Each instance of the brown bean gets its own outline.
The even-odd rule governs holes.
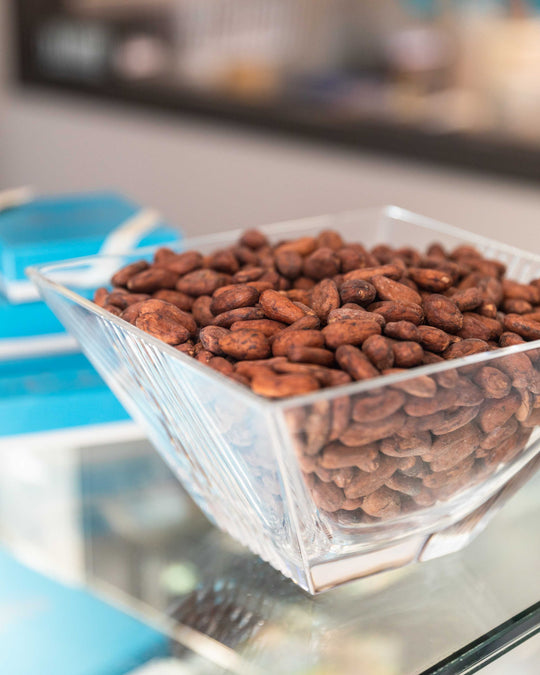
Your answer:
[[[305,258],[303,266],[303,272],[306,277],[319,281],[325,278],[332,277],[340,272],[340,260],[336,253],[331,248],[319,248]]]
[[[503,331],[502,325],[498,320],[468,312],[463,314],[463,326],[457,334],[464,339],[471,338],[481,339],[487,341],[494,339],[499,339]]]
[[[172,304],[185,311],[191,311],[194,303],[194,298],[178,291],[167,289],[161,289],[153,293],[154,298],[163,300]]]
[[[259,331],[247,330],[228,332],[220,337],[219,342],[219,346],[222,352],[236,359],[243,360],[254,360],[267,358],[271,352],[271,348],[268,338]]]
[[[458,291],[452,295],[452,300],[461,312],[466,312],[471,311],[479,307],[483,301],[483,295],[479,289],[474,287]]]
[[[445,359],[451,359],[460,358],[487,351],[490,349],[489,345],[484,340],[469,338],[471,339],[464,339],[449,346],[442,354]]]
[[[370,304],[375,300],[377,292],[374,285],[366,280],[358,279],[350,279],[343,282],[340,287],[339,292],[342,303],[353,303],[365,306]]]
[[[364,498],[362,504],[362,508],[366,514],[381,518],[391,518],[399,515],[401,508],[401,500],[399,495],[400,494],[384,485]]]
[[[311,305],[316,314],[321,320],[326,321],[331,311],[337,309],[341,304],[339,291],[335,282],[331,279],[324,279],[315,286],[312,292]]]
[[[221,273],[211,269],[198,269],[187,274],[179,279],[176,285],[176,290],[191,296],[197,297],[205,295],[212,295],[216,289],[227,283],[227,276]]]
[[[268,240],[266,236],[260,230],[254,229],[248,229],[243,232],[240,238],[240,244],[254,250],[258,249],[268,244]]]
[[[297,251],[289,250],[290,251],[285,250],[275,254],[275,264],[278,271],[285,277],[293,280],[297,278],[301,275],[303,266],[303,258]]]
[[[319,389],[319,384],[316,378],[308,374],[287,374],[277,375],[264,369],[261,369],[254,374],[251,384],[253,391],[258,394],[271,398],[282,398],[304,394]]]
[[[347,499],[355,499],[366,496],[383,486],[388,478],[396,471],[397,465],[395,459],[381,455],[379,467],[374,471],[369,472],[359,471],[344,492]]]
[[[149,268],[149,263],[143,260],[139,260],[124,267],[117,271],[111,278],[111,283],[115,286],[127,286],[128,281],[137,274]]]
[[[402,392],[389,389],[383,389],[372,393],[355,397],[352,407],[352,418],[357,422],[375,421],[382,419],[396,412],[402,407],[405,402],[405,397]]]
[[[292,346],[313,347],[320,348],[324,347],[325,341],[321,332],[314,330],[298,330],[296,331],[290,330],[288,331],[282,331],[275,336],[272,342],[272,351],[274,356],[286,356],[289,350]]]
[[[367,472],[372,472],[379,468],[380,464],[379,453],[377,445],[373,443],[361,446],[350,447],[335,441],[326,446],[323,450],[320,460],[322,466],[329,469],[337,469],[349,467],[356,467]]]
[[[386,322],[408,321],[418,325],[423,321],[424,317],[423,309],[420,305],[411,303],[405,303],[397,301],[381,301],[369,305],[368,310],[382,315]]]
[[[502,399],[490,399],[485,402],[478,417],[480,427],[484,432],[489,433],[496,429],[496,428],[505,424],[519,408],[521,403],[521,398],[517,392],[512,392],[510,395]]]
[[[129,290],[136,293],[152,293],[163,288],[173,289],[178,279],[178,274],[165,268],[151,267],[140,272],[130,277],[126,285]]]
[[[357,348],[349,344],[341,344],[336,351],[336,359],[341,368],[347,372],[354,380],[361,380],[376,377],[381,373],[374,367],[366,356]]]
[[[490,366],[486,366],[481,368],[474,376],[474,380],[482,389],[486,398],[500,399],[506,397],[510,392],[512,384],[510,378],[498,369]]]
[[[253,330],[258,330],[268,337],[271,337],[285,328],[286,324],[268,319],[249,319],[245,320],[240,320],[233,323],[230,327],[230,331],[246,330],[244,329]]]
[[[415,342],[409,341],[404,341],[402,342],[397,342],[392,345],[394,356],[394,360],[396,367],[410,368],[421,364],[423,359],[423,350],[421,346]]]
[[[451,275],[439,269],[419,268],[413,267],[408,269],[409,277],[421,288],[428,291],[436,293],[440,293],[448,289],[453,284],[453,279]]]
[[[135,320],[136,327],[165,342],[170,345],[176,345],[186,341],[190,336],[190,332],[182,323],[179,316],[180,310],[175,306],[160,300],[150,299],[141,304],[137,318]]]
[[[170,257],[168,256],[159,264],[162,264],[170,270],[182,276],[202,267],[203,261],[203,257],[198,251],[187,251],[174,255]]]
[[[463,327],[463,315],[455,303],[451,299],[439,294],[432,294],[424,300],[423,304],[426,320],[429,324],[448,333],[456,333]]]
[[[387,437],[399,431],[402,427],[405,421],[405,416],[402,411],[399,411],[381,420],[361,423],[355,422],[351,424],[345,432],[341,435],[340,440],[344,445],[353,446],[364,445]]]
[[[394,365],[394,353],[392,343],[386,338],[380,335],[371,335],[362,343],[362,350],[377,369],[382,370],[390,368]]]
[[[414,290],[405,285],[381,275],[376,275],[372,277],[371,282],[376,289],[378,295],[381,300],[397,301],[409,304],[415,304],[420,305],[422,300],[420,295]]]
[[[203,327],[212,324],[214,317],[210,309],[212,298],[209,296],[206,295],[202,296],[198,296],[193,303],[191,311],[194,318],[199,325]]]
[[[322,329],[322,334],[328,348],[335,349],[342,345],[356,345],[360,344],[371,335],[380,334],[381,328],[377,322],[373,321],[361,321],[354,319],[353,320],[339,321],[328,325]]]
[[[237,259],[231,250],[223,249],[211,254],[207,262],[208,267],[217,271],[232,275],[236,273],[239,269],[239,265]]]
[[[509,314],[504,317],[504,329],[516,333],[527,340],[536,340],[540,339],[540,323],[516,314]]]
[[[419,330],[420,327],[409,321],[394,321],[386,324],[384,328],[384,332],[388,337],[400,340],[420,342],[421,338]]]
[[[211,312],[216,315],[241,307],[247,307],[252,306],[258,301],[259,293],[256,289],[249,285],[241,284],[233,286],[213,297],[210,307]]]
[[[306,346],[291,344],[286,352],[288,359],[293,362],[317,364],[317,365],[330,366],[334,363],[334,354],[330,351],[321,348]]]
[[[327,323],[330,324],[335,323],[340,321],[351,320],[374,322],[378,323],[382,328],[385,324],[385,320],[381,315],[369,312],[357,305],[347,303],[347,304],[330,312],[327,318]]]
[[[267,318],[285,323],[290,324],[305,316],[305,312],[301,309],[285,296],[274,290],[266,290],[260,296],[259,301],[262,309]]]
[[[403,268],[399,265],[393,263],[385,265],[369,267],[365,267],[361,269],[354,269],[344,275],[345,282],[346,281],[359,279],[369,281],[375,276],[384,276],[393,279],[400,279],[403,275]]]
[[[222,351],[219,342],[221,338],[228,334],[228,331],[224,328],[213,326],[206,326],[200,330],[199,338],[205,350],[207,350],[217,355],[222,354]]]
[[[438,328],[433,327],[431,326],[423,325],[418,327],[418,331],[420,338],[420,344],[426,349],[438,353],[442,352],[447,349],[450,343],[450,336],[444,331]]]

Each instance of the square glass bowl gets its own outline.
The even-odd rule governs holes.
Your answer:
[[[312,594],[368,574],[443,555],[463,547],[538,465],[540,410],[540,341],[510,347],[278,401],[267,400],[90,302],[94,289],[107,283],[117,269],[140,258],[152,258],[152,249],[123,256],[97,256],[29,269],[29,273],[47,302],[133,417],[145,425],[151,439],[208,518]],[[391,206],[288,222],[261,228],[272,241],[314,234],[333,227],[347,239],[371,246],[379,243],[423,249],[435,240],[447,247],[469,242],[484,255],[506,263],[509,277],[524,283],[540,275],[540,258]],[[234,244],[241,231],[182,241],[177,250],[197,249],[206,252]],[[491,398],[482,381],[496,374],[495,369],[509,385],[502,398]]]

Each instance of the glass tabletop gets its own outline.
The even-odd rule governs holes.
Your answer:
[[[179,657],[193,652],[212,665],[210,672],[286,673],[318,675],[335,674],[414,675],[472,672],[540,631],[540,540],[538,523],[540,512],[540,471],[522,488],[468,547],[458,553],[363,579],[312,598],[264,562],[210,525],[172,477],[165,490],[162,483],[138,492],[100,494],[85,488],[84,475],[96,464],[95,450],[82,455],[82,503],[88,583],[99,593],[158,626],[170,635],[173,652]],[[151,520],[161,523],[159,528],[148,527]],[[107,527],[95,526],[106,521]]]

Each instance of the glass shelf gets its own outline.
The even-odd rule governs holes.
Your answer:
[[[109,524],[108,528],[85,527],[86,566],[90,586],[106,598],[138,614],[170,634],[174,653],[181,657],[194,652],[211,665],[209,672],[276,673],[276,662],[281,672],[297,675],[355,674],[402,675],[461,673],[491,661],[540,630],[540,542],[538,523],[540,512],[540,471],[519,491],[468,548],[449,556],[363,579],[313,598],[213,527],[202,516],[177,486],[178,498],[169,501],[175,515],[167,514],[168,526],[153,534],[148,527],[148,510],[154,503],[150,492],[142,504],[136,493],[108,494],[106,500],[82,495],[83,512],[101,513]],[[167,504],[156,492],[155,507],[167,511]]]

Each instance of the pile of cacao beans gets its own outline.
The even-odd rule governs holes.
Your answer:
[[[99,306],[265,397],[281,399],[341,385],[540,339],[540,278],[524,284],[506,278],[503,263],[486,258],[470,246],[460,246],[449,252],[436,243],[424,251],[380,245],[369,250],[360,243],[345,242],[335,230],[271,244],[262,232],[249,229],[234,246],[206,255],[193,250],[180,253],[161,247],[151,263],[142,260],[124,267],[111,278],[112,289],[100,288],[93,299]],[[294,407],[286,415],[306,482],[318,507],[344,522],[376,522],[431,505],[481,481],[523,450],[540,418],[540,351],[533,349],[524,353],[506,354],[494,360],[406,380],[387,386],[382,378],[377,389],[347,397],[328,391],[328,398],[309,405]]]

